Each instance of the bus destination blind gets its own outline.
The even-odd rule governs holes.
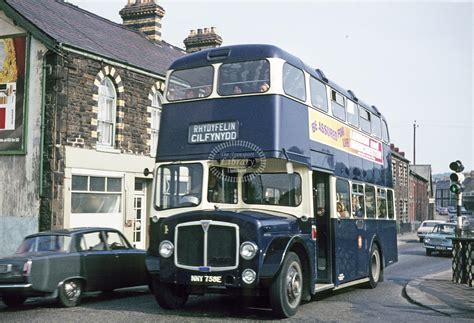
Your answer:
[[[238,139],[239,134],[239,130],[238,121],[224,121],[220,122],[208,123],[194,124],[190,125],[188,131],[188,143],[191,144],[206,143],[227,141],[234,140]]]

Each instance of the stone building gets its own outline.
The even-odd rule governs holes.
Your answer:
[[[166,70],[173,60],[185,54],[183,50],[161,40],[161,19],[166,11],[153,0],[130,0],[120,12],[123,18],[124,25],[115,23],[61,0],[0,0],[0,254],[11,253],[25,234],[52,228],[87,226],[105,226],[120,229],[137,247],[146,248],[147,209],[150,205],[152,175],[143,175],[143,168],[153,169],[158,134],[161,100]]]
[[[409,193],[409,160],[405,157],[405,153],[401,151],[393,144],[391,144],[392,164],[392,173],[393,183],[395,194],[395,203],[397,210],[397,215],[402,227],[404,223],[409,225],[408,209]]]
[[[451,180],[447,179],[436,181],[436,206],[441,207],[456,207],[456,195],[450,191]],[[471,170],[470,172],[464,172],[465,179],[463,182],[464,189],[463,194],[463,199],[462,203],[465,208],[470,211],[474,213],[474,171]]]

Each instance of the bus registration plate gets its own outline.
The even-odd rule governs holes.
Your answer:
[[[223,281],[222,276],[208,275],[191,275],[190,278],[190,282],[193,284],[206,284],[219,285],[223,284]]]

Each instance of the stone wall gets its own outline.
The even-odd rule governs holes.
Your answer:
[[[62,53],[49,55],[47,61],[49,66],[46,83],[46,94],[45,155],[43,161],[45,166],[44,187],[41,212],[41,228],[45,229],[49,227],[58,228],[63,227],[64,207],[63,203],[64,171],[64,156],[65,146],[77,147],[86,149],[101,150],[97,146],[97,122],[98,86],[105,77],[109,77],[113,83],[117,94],[117,109],[114,150],[118,153],[150,156],[150,120],[151,114],[147,108],[151,103],[151,95],[154,91],[163,89],[163,80],[135,72],[126,68],[115,66],[71,52]]]

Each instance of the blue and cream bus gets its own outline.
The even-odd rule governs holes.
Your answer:
[[[296,57],[276,47],[268,45],[238,45],[203,51],[180,58],[172,64],[167,76],[157,151],[147,266],[153,280],[155,296],[161,307],[173,309],[184,305],[190,294],[221,293],[268,296],[274,313],[282,318],[294,315],[300,302],[319,292],[360,284],[373,288],[383,280],[384,268],[397,261],[396,224],[388,130],[385,118],[377,108],[362,101],[351,90],[346,90],[329,80],[321,70],[309,67]]]

